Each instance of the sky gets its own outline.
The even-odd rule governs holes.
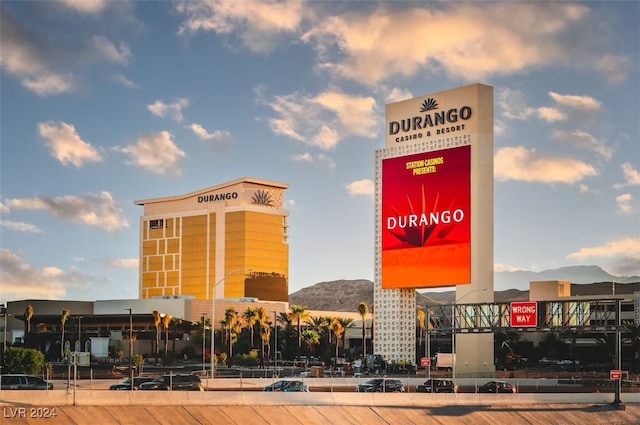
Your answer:
[[[138,298],[139,219],[144,210],[134,200],[183,194],[247,176],[286,183],[285,200],[289,216],[289,293],[328,280],[374,278],[374,152],[384,147],[386,104],[478,82],[494,87],[494,269],[539,271],[573,265],[597,265],[616,276],[640,275],[640,1],[543,2],[265,1],[146,1],[66,0],[62,1],[1,1],[0,44],[0,303],[20,299],[100,300]]]

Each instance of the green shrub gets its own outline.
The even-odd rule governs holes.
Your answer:
[[[7,373],[22,373],[34,375],[41,372],[44,362],[44,354],[38,350],[34,349],[19,347],[8,347],[5,354]]]

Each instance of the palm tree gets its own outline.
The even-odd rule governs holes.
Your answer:
[[[348,318],[344,318],[338,317],[337,319],[344,329],[346,332],[346,329],[351,328],[355,326],[354,319]],[[345,347],[344,346],[345,344],[344,337],[342,340],[342,348],[344,351]]]
[[[422,349],[422,345],[421,343],[426,324],[426,315],[424,311],[418,308],[416,316],[417,320],[416,327],[416,331],[417,345],[420,353],[424,353],[426,351]],[[420,357],[422,356],[418,356],[418,358]],[[425,342],[426,344],[426,337]]]
[[[171,315],[167,313],[165,313],[165,314],[162,318],[162,323],[164,331],[165,336],[164,341],[164,356],[166,360],[168,353],[168,344],[169,326],[171,322]]]
[[[254,329],[257,322],[256,317],[256,310],[252,307],[247,307],[242,316],[246,323],[249,330],[250,337],[249,350],[250,352],[253,348],[254,338]]]
[[[176,330],[177,326],[179,328],[182,323],[182,318],[172,317],[171,316],[170,325],[174,330],[173,332],[175,336]],[[175,351],[176,337],[172,338],[172,355],[175,359]]]
[[[34,312],[34,310],[31,304],[30,304],[26,306],[26,307],[24,315],[25,319],[25,339],[30,334],[31,330],[30,322],[33,316]]]
[[[290,305],[290,311],[288,315],[291,322],[295,322],[297,326],[298,344],[297,346],[296,357],[298,360],[300,357],[300,351],[302,340],[302,336],[300,324],[303,321],[307,321],[311,315],[306,311],[306,306],[294,305]]]
[[[225,329],[227,342],[228,342],[229,353],[228,360],[232,361],[233,357],[233,346],[237,339],[238,334],[241,332],[241,326],[238,320],[238,312],[232,307],[228,307],[225,312],[225,319],[221,323]]]
[[[61,312],[61,318],[60,316],[61,326],[61,352],[60,354],[61,358],[64,358],[64,343],[65,329],[65,325],[67,321],[70,314],[70,310],[65,308],[63,308]]]
[[[336,338],[335,355],[334,365],[335,365],[337,369],[337,361],[339,352],[338,351],[339,341],[345,330],[344,326],[341,323],[339,319],[333,319],[331,323],[330,327]]]
[[[362,322],[362,353],[364,359],[366,355],[366,317],[368,313],[368,305],[364,302],[360,302],[358,306],[358,313],[360,314]]]
[[[255,315],[254,316],[255,322],[258,326],[260,334],[261,346],[261,366],[264,366],[265,350],[265,342],[267,343],[267,347],[271,346],[268,343],[270,338],[270,334],[271,324],[269,321],[269,316],[267,311],[264,307],[260,306],[254,310]]]
[[[159,329],[161,322],[161,316],[158,310],[153,310],[153,315],[154,325],[156,330],[155,341],[155,361],[156,365],[158,363],[159,351]]]
[[[318,344],[319,344],[319,334],[314,330],[304,330],[301,334],[307,348],[308,350],[309,356],[310,358],[313,352],[313,347]]]
[[[265,349],[265,344],[267,348],[267,358],[271,357],[270,356],[270,345],[269,343],[271,331],[271,324],[268,322],[260,322],[260,326],[261,348],[261,365],[264,366],[265,360],[264,362],[265,357],[264,353]]]

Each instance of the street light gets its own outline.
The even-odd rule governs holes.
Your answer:
[[[233,274],[242,272],[251,271],[253,268],[244,268],[231,271],[222,277],[219,281],[215,282],[212,286],[212,298],[211,331],[211,376],[213,380],[215,373],[215,314],[215,302],[216,298],[215,293],[215,288],[220,284],[225,281],[227,277]]]
[[[134,390],[134,381],[132,365],[133,345],[133,341],[132,336],[133,338],[132,329],[132,310],[133,309],[129,308],[124,310],[128,310],[129,314],[129,369],[131,390]]]
[[[456,304],[469,295],[475,293],[485,291],[488,289],[486,288],[480,288],[471,291],[465,294],[459,299],[456,300],[454,294],[454,301],[452,305],[452,379],[455,380],[456,355],[455,346],[455,308]]]

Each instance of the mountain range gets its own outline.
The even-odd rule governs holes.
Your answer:
[[[518,301],[525,301],[529,299],[529,282],[536,281],[562,280],[571,282],[571,295],[590,295],[612,293],[614,284],[616,293],[632,293],[640,290],[640,276],[625,277],[611,275],[598,266],[570,266],[539,272],[524,271],[500,272],[494,272],[494,299],[496,303]],[[355,280],[338,280],[318,283],[289,295],[290,304],[303,305],[310,310],[356,312],[358,305],[361,301],[373,306],[373,282],[365,278]],[[431,306],[439,304],[452,304],[455,294],[455,288],[442,291],[417,291],[416,298],[417,307]]]

